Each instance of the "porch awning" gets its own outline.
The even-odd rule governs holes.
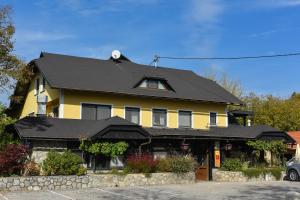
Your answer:
[[[177,137],[182,138],[195,138],[195,139],[199,138],[214,139],[227,140],[234,139],[238,140],[257,139],[262,139],[267,140],[278,139],[293,143],[295,141],[285,132],[277,129],[266,125],[248,126],[235,125],[231,125],[228,127],[221,128],[219,127],[212,127],[208,130],[183,129],[158,128],[144,128],[153,138],[173,138]]]
[[[106,119],[100,120],[88,120],[70,119],[66,119],[43,117],[26,117],[21,119],[14,124],[14,128],[21,139],[59,139],[70,140],[89,139],[87,138],[96,139],[146,139],[151,136],[140,126],[122,118],[118,117],[114,117]]]

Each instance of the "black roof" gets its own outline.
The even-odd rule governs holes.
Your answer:
[[[116,137],[110,138],[107,134],[108,132],[113,131],[118,127],[129,127],[135,135],[138,132],[141,136],[141,138],[137,138],[135,137],[130,139],[139,139],[148,138],[149,134],[144,131],[140,126],[119,117],[114,117],[106,119],[100,120],[90,120],[70,119],[66,119],[43,117],[26,117],[17,121],[14,126],[18,133],[20,138],[29,138],[52,139],[81,139],[97,137],[97,138],[116,139]],[[130,138],[130,134],[125,137]]]
[[[18,134],[21,139],[56,139],[77,140],[82,138],[101,139],[145,139],[150,137],[155,138],[178,138],[195,138],[228,139],[260,139],[258,138],[267,139],[274,138],[283,139],[287,141],[293,142],[293,139],[290,138],[288,134],[284,132],[269,126],[263,125],[246,127],[242,126],[230,126],[226,128],[221,128],[215,127],[208,130],[169,128],[144,128],[119,117],[114,117],[102,120],[90,120],[70,119],[66,119],[42,117],[26,117],[16,122],[14,126]]]
[[[48,53],[42,52],[40,58],[32,61],[43,75],[51,87],[56,88],[90,91],[104,92],[122,94],[161,98],[165,98],[189,100],[203,101],[224,103],[233,104],[242,104],[242,101],[224,89],[214,81],[202,77],[191,71],[160,67],[154,67],[135,63],[127,59],[122,59],[115,61],[112,59],[104,60],[71,56]],[[154,77],[166,80],[173,90],[165,91],[148,89],[135,87],[137,83],[143,79],[143,78]]]
[[[208,130],[186,129],[180,129],[174,128],[176,129],[166,128],[143,128],[153,137],[173,137],[194,138],[204,138],[227,139],[244,139],[242,140],[249,139],[282,139],[289,142],[294,142],[288,134],[275,128],[265,125],[248,126],[234,125],[230,125],[232,126],[222,128],[220,127],[212,127]]]

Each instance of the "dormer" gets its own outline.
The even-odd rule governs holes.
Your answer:
[[[135,85],[135,88],[141,88],[157,90],[174,91],[172,87],[168,84],[167,80],[166,80],[162,78],[149,77],[145,77]]]

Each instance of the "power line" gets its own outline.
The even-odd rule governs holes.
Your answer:
[[[297,53],[278,54],[270,55],[250,56],[232,57],[178,57],[164,56],[160,56],[156,55],[151,63],[151,64],[155,63],[159,61],[159,59],[165,59],[182,60],[234,60],[249,59],[253,59],[268,58],[281,57],[296,56],[300,56],[300,52],[295,52]]]

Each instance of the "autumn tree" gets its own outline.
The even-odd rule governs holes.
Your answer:
[[[252,111],[255,113],[254,118],[254,124],[266,124],[284,131],[300,130],[300,99],[293,97],[286,99],[281,98],[270,95],[262,96],[258,96],[253,93],[243,98],[243,99],[247,106],[247,109]]]
[[[233,79],[228,76],[225,72],[221,74],[218,74],[214,69],[210,68],[204,72],[203,76],[211,80],[215,81],[221,86],[229,92],[236,96],[236,97],[241,98],[243,95],[244,94],[242,85],[241,84],[238,80]]]

